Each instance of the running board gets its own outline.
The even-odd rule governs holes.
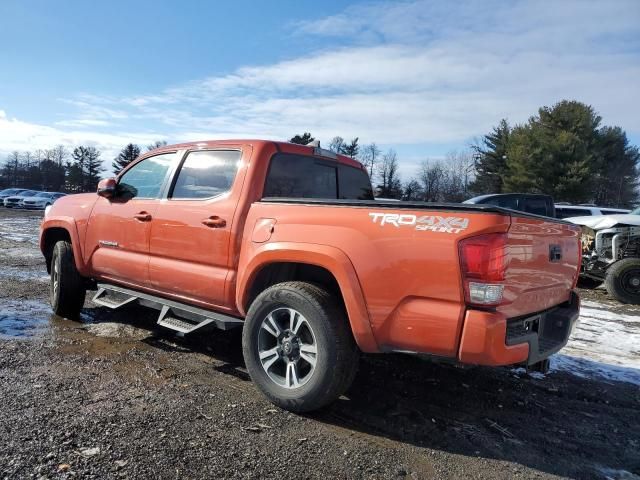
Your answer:
[[[119,308],[125,305],[136,301],[141,305],[160,310],[160,313],[157,324],[183,334],[187,334],[206,326],[211,325],[223,330],[229,330],[243,325],[244,321],[238,318],[200,308],[122,287],[109,284],[97,284],[98,290],[93,299],[94,303],[113,309]]]

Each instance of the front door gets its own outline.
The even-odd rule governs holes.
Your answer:
[[[175,156],[174,152],[147,158],[131,166],[119,177],[116,195],[110,199],[100,197],[95,204],[88,222],[85,247],[93,275],[101,279],[134,286],[148,286],[149,243],[151,228],[151,222],[160,202],[159,198],[163,186],[167,180],[168,173]]]
[[[237,194],[241,186],[241,179],[236,178],[241,158],[241,151],[233,149],[190,151],[180,165],[166,200],[162,201],[154,215],[151,227],[149,280],[153,289],[215,306],[225,307],[224,294],[225,284],[230,267],[229,254],[232,224],[238,201]]]

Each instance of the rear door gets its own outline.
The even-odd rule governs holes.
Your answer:
[[[175,158],[175,153],[167,153],[146,158],[129,168],[118,179],[118,194],[110,199],[99,197],[94,206],[87,227],[85,250],[89,256],[89,264],[95,276],[104,279],[135,286],[148,286],[149,244],[151,221],[160,202],[160,194],[168,179],[168,175]]]
[[[158,207],[151,222],[149,277],[151,286],[161,292],[224,308],[224,296],[226,280],[231,267],[229,255],[232,227],[243,181],[244,169],[239,169],[242,157],[242,148],[227,147],[222,149],[188,151],[181,161],[167,194]]]

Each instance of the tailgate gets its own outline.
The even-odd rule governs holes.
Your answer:
[[[578,276],[580,260],[580,230],[577,226],[555,221],[526,217],[513,216],[507,239],[508,253],[508,265],[506,273],[504,294],[505,304],[497,308],[509,318],[542,311],[566,302],[570,299],[570,293],[574,286]]]

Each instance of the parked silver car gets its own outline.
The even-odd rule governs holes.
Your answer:
[[[15,188],[8,188],[10,189],[5,189],[1,191],[0,192],[0,206],[4,206],[4,201],[5,199],[14,195],[18,195],[23,192],[27,191],[27,189]]]
[[[46,207],[51,205],[59,198],[66,195],[66,194],[58,192],[40,192],[35,195],[30,197],[25,197],[22,202],[18,206],[18,208],[44,210]]]
[[[41,192],[30,190],[24,190],[19,193],[11,196],[6,197],[4,200],[4,206],[8,208],[19,208],[20,205],[24,198],[31,197]]]

